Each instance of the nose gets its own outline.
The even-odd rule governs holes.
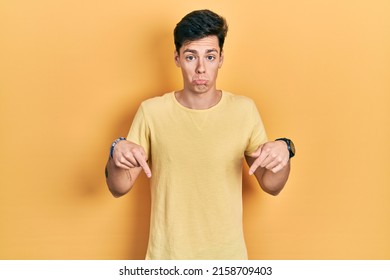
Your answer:
[[[205,73],[205,69],[203,60],[201,59],[199,59],[198,62],[196,70],[196,73],[199,74]]]

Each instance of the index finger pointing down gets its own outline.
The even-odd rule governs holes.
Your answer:
[[[134,157],[143,169],[148,178],[152,177],[151,176],[151,171],[144,157],[141,153],[140,151],[136,151],[135,153],[134,151]]]

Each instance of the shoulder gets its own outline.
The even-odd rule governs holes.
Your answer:
[[[227,91],[223,91],[224,97],[226,99],[227,103],[242,108],[240,107],[247,108],[251,108],[256,107],[254,100],[246,96],[242,95],[235,94]]]
[[[166,93],[160,96],[153,97],[145,100],[141,103],[141,109],[145,111],[152,111],[165,109],[171,103],[172,95],[173,97],[173,92],[169,92],[171,93]]]

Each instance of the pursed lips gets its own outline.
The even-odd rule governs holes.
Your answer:
[[[194,78],[193,83],[197,85],[202,85],[207,84],[208,80],[206,79],[195,79]]]

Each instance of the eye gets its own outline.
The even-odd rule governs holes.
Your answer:
[[[210,55],[206,57],[208,58],[207,59],[210,61],[211,61],[215,60],[215,56],[211,55]]]
[[[188,61],[193,61],[195,58],[195,56],[191,55],[189,55],[184,58]]]

